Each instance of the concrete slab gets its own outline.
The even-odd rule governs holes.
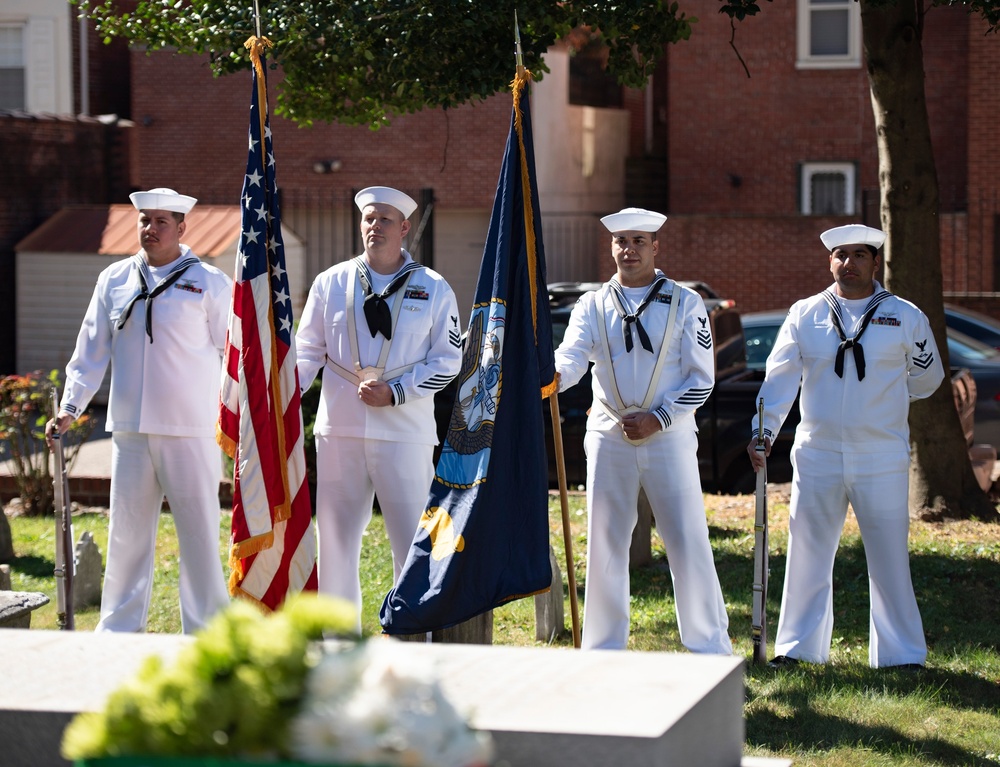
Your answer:
[[[471,711],[472,725],[493,733],[499,762],[514,767],[580,767],[690,765],[701,767],[737,767],[742,763],[743,737],[743,659],[685,654],[584,651],[566,649],[405,643],[403,647],[416,663],[437,665],[445,692],[460,710]],[[63,729],[76,711],[101,709],[108,694],[134,673],[144,658],[157,653],[169,662],[190,638],[174,635],[127,635],[74,632],[0,630],[0,739],[5,767],[67,767],[57,752]]]
[[[135,635],[33,630],[0,629],[0,743],[3,747],[0,762],[6,767],[65,767],[71,764],[60,756],[59,747],[64,729],[75,714],[81,711],[101,710],[109,693],[137,671],[144,659],[155,653],[171,660],[189,639],[181,636],[147,634]]]

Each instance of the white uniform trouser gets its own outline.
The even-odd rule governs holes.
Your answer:
[[[665,544],[673,585],[678,625],[683,645],[694,652],[732,654],[727,615],[710,543],[697,462],[697,436],[695,431],[660,432],[638,447],[625,442],[618,429],[608,432],[588,431],[585,437],[588,472],[588,545],[582,648],[625,649],[630,629],[629,548],[636,521],[640,485],[646,492],[658,531]]]
[[[870,582],[870,626],[869,665],[875,667],[925,662],[927,652],[920,615],[912,586],[908,550],[908,455],[904,452],[892,454],[847,454],[795,446],[792,452],[794,471],[791,498],[788,551],[782,601],[774,653],[823,664],[829,659],[833,628],[833,566],[849,502],[853,508],[863,540]]]
[[[213,438],[179,437],[113,432],[109,538],[98,631],[140,632],[146,627],[154,573],[156,533],[165,493],[177,531],[180,554],[179,592],[183,632],[191,633],[203,627],[216,612],[228,606],[230,600],[220,558],[220,523],[219,484],[222,474],[221,451]]]
[[[362,599],[359,572],[362,538],[372,516],[374,498],[377,493],[392,552],[394,569],[393,584],[397,580],[405,562],[427,500],[434,473],[432,445],[338,436],[317,436],[317,523],[319,538],[318,580],[319,592],[351,601],[357,608],[356,632],[360,634]]]

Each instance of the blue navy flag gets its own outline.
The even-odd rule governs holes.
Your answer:
[[[513,83],[513,112],[471,317],[451,421],[424,512],[398,583],[385,597],[379,621],[387,634],[420,633],[450,627],[512,600],[548,590],[550,582],[547,461],[545,450],[542,399],[555,391],[555,370],[530,122],[527,71],[520,67]]]

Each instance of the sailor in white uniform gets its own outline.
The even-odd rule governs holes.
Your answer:
[[[110,362],[111,380],[107,427],[112,434],[112,456],[109,540],[98,631],[138,632],[145,630],[153,581],[158,518],[165,494],[177,529],[180,552],[179,583],[182,629],[187,634],[197,630],[230,602],[220,559],[219,532],[220,519],[219,484],[222,473],[222,454],[215,440],[221,368],[232,289],[231,279],[218,269],[199,260],[180,240],[186,229],[185,217],[197,200],[164,187],[129,195],[138,213],[139,253],[106,268],[99,276],[69,364],[58,417],[46,427],[64,431],[82,413],[101,384]]]
[[[849,224],[822,233],[835,283],[823,292],[793,304],[767,360],[765,380],[758,395],[763,398],[766,453],[801,388],[801,419],[792,449],[793,475],[785,581],[772,666],[786,666],[801,661],[824,663],[829,659],[833,628],[833,566],[849,502],[853,508],[864,543],[870,581],[870,666],[920,667],[928,653],[911,579],[908,554],[908,473],[910,450],[907,418],[910,400],[929,397],[943,381],[944,371],[927,317],[913,304],[887,292],[874,278],[885,233],[866,226]],[[762,465],[754,447],[759,426],[755,416],[749,453],[756,470]]]
[[[727,613],[711,550],[698,469],[695,410],[705,402],[714,387],[714,351],[707,311],[699,294],[665,277],[653,264],[659,247],[655,235],[667,217],[647,210],[628,208],[601,220],[612,234],[611,251],[618,271],[600,290],[585,293],[576,304],[555,360],[562,390],[578,382],[592,361],[594,402],[588,419],[585,446],[587,456],[588,550],[582,647],[625,649],[630,629],[629,547],[636,522],[639,490],[644,488],[666,550],[672,578],[681,641],[690,651],[731,655]]]
[[[377,495],[392,549],[395,579],[399,576],[421,516],[433,478],[433,449],[437,442],[433,396],[458,374],[461,362],[461,334],[455,294],[440,274],[415,263],[401,243],[411,227],[408,218],[418,206],[410,197],[390,187],[368,187],[354,198],[362,214],[363,254],[323,271],[312,285],[296,336],[299,379],[304,391],[323,370],[321,398],[314,429],[317,449],[317,524],[319,532],[318,590],[353,601],[358,611],[356,630],[360,633],[361,595],[359,568],[362,537],[372,515],[373,499]]]

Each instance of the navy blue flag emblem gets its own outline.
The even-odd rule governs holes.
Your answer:
[[[548,486],[542,399],[555,391],[555,369],[534,163],[527,86],[531,74],[520,67],[512,85],[514,103],[509,134],[496,193],[449,429],[424,511],[399,580],[384,600],[379,617],[386,634],[424,633],[457,625],[508,601],[548,590],[552,576],[549,559]]]

